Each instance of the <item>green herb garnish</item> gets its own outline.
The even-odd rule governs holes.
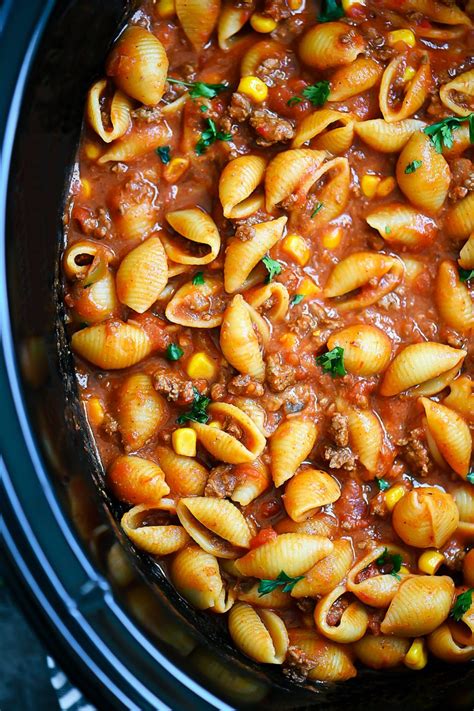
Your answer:
[[[323,208],[324,204],[320,202],[318,202],[315,208],[311,214],[311,219],[314,218],[317,213]]]
[[[166,349],[166,358],[171,361],[177,361],[183,356],[184,352],[177,344],[169,344]]]
[[[304,298],[304,294],[301,294],[295,293],[290,302],[290,304],[291,306],[299,304]]]
[[[281,587],[283,592],[291,592],[296,583],[303,579],[305,576],[290,577],[285,573],[282,570],[275,580],[261,580],[258,587],[258,592],[260,597],[264,595],[268,594]]]
[[[380,567],[388,565],[392,565],[392,569],[389,574],[394,576],[398,580],[402,579],[398,574],[402,564],[402,556],[399,554],[390,554],[385,546],[383,553],[375,560],[376,564]]]
[[[321,107],[326,101],[330,93],[330,84],[328,80],[322,80],[313,85],[308,86],[303,89],[302,95],[310,101],[312,105]]]
[[[458,622],[462,619],[463,615],[469,610],[472,604],[472,593],[474,592],[474,588],[470,588],[464,592],[457,596],[457,597],[450,613],[454,620]]]
[[[196,145],[195,150],[198,155],[202,155],[208,147],[218,140],[225,141],[230,141],[233,136],[229,133],[225,133],[217,130],[215,123],[211,118],[206,118],[207,128],[202,132],[201,137]]]
[[[474,269],[463,269],[462,267],[458,267],[458,270],[460,281],[465,282],[473,278],[474,278]]]
[[[380,491],[382,492],[385,491],[390,488],[390,483],[385,480],[386,479],[380,478],[376,478],[377,483]]]
[[[190,97],[194,99],[201,97],[209,99],[215,98],[220,93],[228,89],[228,84],[224,83],[216,84],[212,84],[198,81],[196,82],[188,82],[168,77],[167,82],[184,86],[189,88]]]
[[[474,113],[472,113],[466,117],[448,117],[428,126],[424,128],[424,133],[429,136],[437,152],[442,153],[443,147],[450,149],[453,145],[453,130],[457,129],[463,123],[469,121],[469,134],[470,142],[474,144]]]
[[[335,348],[317,357],[316,358],[316,363],[322,367],[324,373],[329,373],[332,377],[343,376],[347,374],[344,364],[344,358],[343,360],[344,350],[342,347],[336,346]]]
[[[303,101],[302,97],[298,96],[294,96],[287,101],[287,106],[291,107],[302,102]]]
[[[404,171],[405,174],[411,174],[415,172],[422,165],[422,161],[420,160],[415,160],[407,164],[407,165]]]
[[[474,485],[474,471],[472,471],[468,473],[466,479],[469,483]]]
[[[208,422],[209,416],[207,413],[207,408],[211,401],[208,397],[201,395],[197,389],[193,387],[194,393],[194,400],[190,410],[180,415],[177,419],[177,424],[184,424],[189,420],[204,424]]]
[[[342,7],[338,4],[337,0],[323,0],[321,7],[321,11],[317,18],[319,22],[328,22],[336,20],[344,16],[344,11]]]
[[[161,160],[162,164],[167,164],[171,161],[170,154],[170,146],[162,146],[157,148],[156,147],[155,151]]]
[[[203,272],[197,272],[194,276],[192,280],[192,284],[195,285],[203,285],[205,282]]]
[[[387,225],[386,225],[384,230],[387,235],[391,233],[391,227]]]
[[[281,265],[278,261],[274,260],[268,255],[263,257],[262,261],[268,273],[266,278],[265,283],[270,283],[274,278],[276,276],[281,273],[282,269]]]

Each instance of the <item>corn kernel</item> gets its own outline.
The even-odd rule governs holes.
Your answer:
[[[157,11],[160,18],[167,19],[173,17],[175,13],[175,0],[158,0],[157,7]]]
[[[376,190],[376,195],[380,197],[385,197],[389,195],[396,187],[396,183],[395,179],[391,176],[382,179]]]
[[[291,234],[284,238],[282,245],[282,250],[292,259],[302,266],[306,265],[311,255],[311,251],[305,241],[300,235],[295,234]]]
[[[444,555],[438,551],[434,549],[430,549],[423,552],[420,556],[418,560],[418,567],[421,572],[431,575],[434,575],[445,560]]]
[[[420,670],[424,668],[428,661],[428,657],[425,642],[423,638],[415,638],[413,641],[404,659],[405,665],[411,669],[416,670]]]
[[[208,426],[217,429],[222,429],[222,426],[220,422],[216,421],[212,421],[208,423]]]
[[[285,348],[290,349],[294,348],[296,345],[298,340],[295,334],[291,333],[286,333],[281,336],[279,340],[280,342]]]
[[[251,17],[250,22],[251,26],[256,32],[263,33],[269,33],[273,31],[277,26],[276,21],[271,18],[261,14],[262,13],[254,13]]]
[[[311,297],[317,294],[321,291],[320,287],[309,277],[305,277],[302,281],[300,285],[298,286],[297,293],[302,295],[306,297],[307,296]]]
[[[416,43],[416,39],[414,34],[411,30],[407,29],[402,29],[389,32],[387,36],[389,46],[394,46],[400,42],[402,42],[406,45],[410,47],[415,47]]]
[[[92,190],[91,189],[91,185],[89,180],[84,178],[82,179],[81,180],[81,188],[82,196],[85,198],[89,198],[91,195]]]
[[[195,431],[192,428],[184,427],[173,431],[172,436],[172,443],[175,453],[179,455],[192,457],[196,456],[196,448],[197,436]]]
[[[209,380],[216,376],[217,369],[215,361],[209,357],[205,352],[196,352],[189,360],[186,366],[186,373],[192,378],[203,378]]]
[[[407,575],[410,574],[410,570],[404,565],[401,565],[399,570],[398,572],[403,575]]]
[[[366,197],[371,198],[375,196],[377,188],[381,180],[379,176],[369,174],[365,174],[361,180],[361,185],[362,191]]]
[[[100,150],[98,146],[91,142],[89,142],[85,144],[84,149],[86,157],[91,160],[94,160],[98,158],[100,154]]]
[[[290,9],[293,10],[299,10],[302,4],[302,0],[288,0],[288,4]]]
[[[163,172],[163,176],[167,182],[174,183],[178,181],[186,171],[188,168],[190,163],[189,158],[185,157],[176,157],[171,160],[169,164],[165,167]]]
[[[408,66],[406,68],[402,78],[405,83],[406,83],[412,80],[416,73],[415,69],[412,67]]]
[[[98,397],[94,397],[89,399],[86,403],[86,408],[88,417],[90,424],[94,427],[100,427],[103,423],[105,415],[105,411],[101,401]]]
[[[262,80],[255,76],[246,76],[241,78],[238,87],[238,91],[246,95],[256,103],[261,103],[268,97],[268,87]]]
[[[392,511],[396,504],[405,494],[405,489],[403,485],[397,484],[386,491],[384,497],[386,505],[389,511]]]
[[[323,237],[323,246],[327,249],[333,249],[339,246],[342,238],[342,229],[339,227],[333,227],[326,231]]]
[[[346,14],[351,11],[350,10],[356,6],[365,6],[365,0],[342,0],[342,8]]]

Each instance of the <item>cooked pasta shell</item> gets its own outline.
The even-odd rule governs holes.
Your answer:
[[[351,409],[347,412],[349,432],[351,447],[363,465],[370,473],[374,474],[378,471],[379,459],[383,448],[384,440],[384,431],[381,423],[374,411],[368,410]]]
[[[256,287],[246,293],[246,300],[255,310],[263,306],[265,310],[264,314],[271,322],[276,323],[283,321],[288,311],[289,305],[289,296],[287,288],[279,282],[271,282],[262,286]]]
[[[293,533],[280,534],[277,538],[249,551],[244,557],[238,559],[235,563],[236,568],[241,574],[262,579],[276,579],[282,570],[291,577],[302,575],[333,550],[333,543],[327,538],[316,535]]]
[[[377,85],[382,75],[383,69],[380,64],[368,57],[359,57],[349,65],[335,71],[330,80],[330,93],[327,101],[342,101],[367,91]]]
[[[86,286],[96,282],[106,274],[108,265],[114,256],[111,250],[96,242],[88,240],[80,240],[70,245],[65,252],[63,259],[63,267],[65,274],[68,279],[81,281],[86,280]]]
[[[388,122],[383,119],[372,119],[354,124],[354,131],[363,141],[376,150],[385,153],[397,152],[401,151],[413,134],[417,131],[421,131],[426,125],[423,121],[412,119],[407,119],[395,122]]]
[[[196,608],[201,610],[210,609],[217,612],[227,611],[233,605],[233,595],[228,595],[222,579],[217,559],[211,554],[194,545],[190,545],[177,553],[170,566],[170,575],[173,583],[180,594]]]
[[[388,573],[379,573],[366,577],[364,570],[371,570],[379,557],[387,550],[390,555],[401,555],[405,563],[408,554],[401,548],[390,543],[385,545],[378,545],[360,560],[356,564],[348,573],[346,586],[348,590],[357,596],[364,604],[379,608],[383,608],[387,607],[397,591],[400,585],[400,579]]]
[[[408,492],[396,503],[392,516],[392,525],[399,537],[408,545],[419,548],[427,548],[431,547],[440,548],[447,542],[458,526],[459,518],[459,513],[454,500],[451,495],[434,487],[419,487]]]
[[[168,409],[165,399],[155,390],[150,376],[144,373],[134,373],[124,380],[117,394],[116,407],[116,415],[118,423],[118,428],[126,451],[135,451],[143,447],[164,423],[168,416]]]
[[[252,501],[269,488],[271,484],[271,476],[267,467],[261,460],[257,459],[251,464],[245,464],[237,465],[235,469],[235,473],[237,477],[237,483],[231,496],[232,500],[238,503],[242,506],[246,506]]]
[[[391,340],[379,327],[363,324],[347,327],[331,335],[326,345],[330,351],[336,347],[342,347],[344,351],[344,365],[348,372],[358,375],[364,376],[376,374],[384,370],[390,361],[391,351]]]
[[[243,602],[238,602],[233,606],[228,618],[230,636],[236,645],[244,654],[258,662],[273,664],[283,664],[288,646],[288,635],[284,622],[276,613],[264,609],[256,610],[251,606]]]
[[[446,107],[454,113],[460,116],[467,117],[474,109],[474,70],[470,70],[459,75],[449,82],[440,87],[439,95],[442,102]]]
[[[457,532],[468,539],[474,539],[474,495],[471,484],[464,484],[455,488],[452,494],[459,512],[459,524]]]
[[[220,332],[220,344],[222,352],[227,361],[242,374],[249,375],[259,381],[263,381],[265,376],[265,368],[258,337],[254,329],[252,320],[248,305],[240,294],[236,294],[225,312]]]
[[[178,18],[183,30],[196,52],[200,51],[208,41],[216,25],[220,11],[220,0],[176,0],[175,5]]]
[[[174,525],[157,525],[147,522],[148,518],[153,516],[153,509],[146,505],[138,505],[133,508],[122,516],[121,522],[121,526],[125,533],[137,547],[153,555],[161,556],[174,553],[182,548],[191,539],[182,526]]]
[[[360,252],[354,253],[338,262],[329,275],[324,291],[325,298],[334,298],[342,296],[358,289],[358,294],[350,298],[333,302],[339,311],[346,311],[358,308],[364,308],[378,301],[381,297],[394,289],[402,280],[404,272],[404,266],[400,259],[384,254],[372,252]]]
[[[121,588],[126,588],[136,580],[136,576],[135,571],[122,545],[117,540],[110,548],[107,554],[106,562],[107,566],[107,576],[113,583]]]
[[[447,576],[415,576],[407,579],[402,582],[388,609],[380,627],[382,634],[416,637],[431,633],[448,617],[454,594],[454,584],[451,578]]]
[[[353,649],[356,655],[357,659],[367,666],[373,669],[384,669],[398,666],[402,663],[411,643],[409,638],[390,636],[380,634],[376,636],[368,634],[360,640],[353,644]]]
[[[348,158],[339,157],[328,161],[321,166],[317,171],[315,175],[315,181],[318,181],[325,176],[325,184],[314,192],[318,199],[318,203],[322,206],[311,219],[311,225],[314,230],[340,215],[348,203],[350,191],[350,170]]]
[[[145,28],[137,25],[133,25],[126,28],[115,44],[107,61],[106,71],[108,75],[113,77],[115,83],[124,93],[146,105],[156,105],[160,100],[163,94],[169,65],[165,49],[157,37]]]
[[[471,21],[467,15],[454,3],[447,4],[439,0],[407,0],[404,4],[404,11],[409,12],[419,12],[426,16],[431,20],[438,23],[449,25],[471,25]]]
[[[165,315],[170,322],[189,327],[198,328],[214,328],[221,325],[225,308],[225,302],[223,298],[223,282],[218,278],[206,276],[203,284],[194,284],[190,281],[178,289],[166,306]]]
[[[463,478],[469,473],[469,469],[472,450],[472,438],[468,425],[458,413],[446,406],[426,398],[421,398],[420,402],[423,406],[426,414],[427,425],[438,449],[444,459],[453,470]]]
[[[205,448],[218,460],[232,464],[237,464],[254,461],[262,452],[266,443],[265,438],[253,420],[239,408],[231,404],[216,402],[209,406],[208,411],[215,421],[223,420],[223,425],[227,421],[233,422],[241,433],[240,440],[223,429],[196,422],[189,423],[196,431],[198,439]]]
[[[460,251],[459,257],[458,261],[460,266],[465,269],[474,269],[474,232],[469,238]]]
[[[167,237],[163,239],[167,255],[175,263],[182,264],[203,265],[213,261],[219,253],[221,241],[219,232],[213,219],[204,211],[197,208],[192,208],[166,213],[166,220],[174,230],[191,242],[200,245],[205,245],[208,249],[206,255],[200,256],[180,244],[175,244],[174,240]]]
[[[269,436],[266,425],[266,419],[267,419],[265,410],[259,402],[251,397],[246,398],[244,397],[237,396],[233,398],[232,404],[236,405],[240,409],[249,416],[252,421],[253,421],[265,437]]]
[[[108,471],[108,480],[114,492],[119,499],[133,505],[142,504],[152,507],[159,505],[162,497],[167,495],[170,490],[165,481],[164,474],[160,467],[153,461],[136,456],[128,455],[121,455],[114,460]]]
[[[466,239],[474,230],[474,192],[470,192],[466,197],[456,202],[446,211],[444,225],[448,235],[456,239]]]
[[[266,211],[271,213],[277,205],[291,196],[295,196],[295,204],[304,202],[307,192],[317,179],[316,174],[327,154],[323,151],[316,151],[309,149],[293,149],[278,153],[269,164],[265,176]]]
[[[354,132],[353,124],[356,119],[353,115],[330,109],[322,109],[311,114],[304,118],[298,126],[295,136],[292,143],[292,148],[300,148],[304,144],[316,138],[312,143],[312,147],[321,150],[326,150],[335,155],[346,152],[352,144]],[[342,127],[333,128],[327,131],[326,129],[333,124],[342,124]]]
[[[218,43],[220,48],[225,51],[230,49],[235,41],[235,36],[245,24],[249,18],[253,9],[251,4],[247,6],[240,7],[236,7],[230,3],[226,3],[222,9],[219,15],[217,31]]]
[[[347,591],[344,585],[340,585],[321,598],[316,605],[314,612],[314,618],[317,630],[325,637],[336,642],[348,644],[357,641],[363,637],[368,627],[369,617],[365,607],[358,601],[351,601],[348,606],[344,609],[340,618],[337,624],[330,624],[328,620],[328,615],[333,605],[346,595]]]
[[[326,22],[311,27],[304,35],[299,44],[299,55],[303,62],[309,66],[320,71],[335,67],[352,64],[365,48],[365,43],[362,37],[356,30],[341,22]]]
[[[226,251],[224,267],[224,281],[226,293],[234,293],[242,287],[253,269],[265,255],[282,237],[284,228],[287,221],[285,216],[274,220],[253,225],[255,231],[254,235],[250,240],[242,241],[236,237],[230,239]]]
[[[236,506],[227,500],[208,497],[188,497],[180,500],[177,506],[177,514],[183,527],[202,549],[218,557],[227,558],[236,558],[250,545],[250,530],[244,517]]]
[[[267,162],[265,158],[261,156],[248,154],[229,161],[222,172],[219,181],[219,196],[223,209],[224,216],[231,219],[242,216],[241,211],[242,203],[248,199],[259,185],[263,182]]]
[[[71,340],[72,349],[79,355],[98,367],[104,369],[119,369],[128,367],[139,362],[151,352],[152,346],[150,339],[144,330],[137,326],[114,319],[85,328],[74,333]]]
[[[435,284],[435,299],[438,310],[442,318],[448,326],[462,333],[468,333],[474,326],[474,306],[467,286],[460,280],[458,271],[455,261],[446,260],[440,263]]]
[[[382,77],[379,94],[379,105],[384,119],[388,122],[398,122],[410,117],[419,110],[427,98],[432,79],[429,57],[428,53],[422,53],[419,57],[417,70],[414,76],[410,81],[405,83],[403,99],[395,105],[393,101],[393,96],[398,96],[399,92],[394,88],[399,86],[399,82],[403,82],[403,76],[408,66],[407,55],[397,55],[387,66]]]
[[[459,413],[465,421],[471,424],[474,422],[474,390],[473,392],[474,383],[468,375],[464,375],[449,383],[450,391],[448,396],[444,399],[443,404]]]
[[[296,522],[288,517],[279,520],[273,527],[277,533],[305,533],[313,535],[319,535],[327,537],[332,537],[335,533],[335,521],[332,517],[325,513],[319,513],[302,522]]]
[[[436,151],[430,138],[424,132],[415,132],[403,149],[397,162],[396,173],[398,185],[407,198],[417,207],[435,214],[442,206],[447,196],[451,178],[451,173],[447,162],[443,156]],[[413,172],[407,173],[408,166],[415,160],[421,160],[421,165]]]
[[[409,345],[399,351],[386,370],[380,388],[380,393],[385,396],[392,396],[420,385],[425,384],[461,364],[466,355],[465,351],[442,344],[433,342],[424,342]],[[414,389],[411,394],[418,394]]]
[[[274,483],[277,488],[293,476],[298,468],[310,453],[315,443],[318,432],[316,424],[310,420],[296,417],[282,423],[270,438],[271,471]]]
[[[340,497],[341,493],[340,486],[332,476],[321,470],[311,469],[304,469],[291,478],[286,486],[283,501],[287,512],[292,519],[297,522],[305,520],[315,514],[319,508],[335,501]]]
[[[372,228],[377,229],[380,235],[387,243],[407,248],[412,251],[422,249],[432,242],[437,232],[437,224],[433,219],[421,213],[416,209],[407,204],[399,203],[391,203],[377,208],[366,217],[366,221]]]
[[[163,122],[161,123],[143,123],[134,126],[132,130],[122,136],[113,142],[108,149],[96,162],[100,165],[113,161],[129,163],[135,159],[153,151],[157,148],[168,144],[171,138],[171,132],[169,126]]]
[[[88,277],[84,280],[83,285],[78,285],[74,291],[74,315],[78,321],[85,321],[90,324],[102,322],[106,319],[114,318],[119,312],[119,303],[117,298],[114,278],[108,268],[104,276],[91,284],[87,285]]]
[[[159,463],[165,474],[165,478],[173,493],[179,496],[199,496],[203,494],[208,476],[208,472],[206,468],[194,458],[176,454],[173,449],[165,446],[159,446],[154,450]]]
[[[104,142],[109,143],[120,137],[126,133],[131,123],[130,115],[132,107],[132,103],[124,93],[120,91],[115,91],[111,100],[110,105],[109,116],[110,128],[105,127],[100,100],[107,86],[107,80],[103,79],[96,82],[88,92],[86,104],[86,117],[91,126]]]
[[[258,68],[263,61],[269,58],[278,58],[287,56],[287,49],[283,44],[271,39],[265,39],[251,45],[243,57],[241,64],[241,77],[255,75]]]
[[[307,629],[291,628],[289,632],[290,645],[299,649],[303,652],[305,660],[314,664],[308,674],[308,679],[320,681],[344,681],[357,675],[353,662],[353,655],[350,648],[330,641],[311,630]]]
[[[116,277],[117,294],[120,301],[138,313],[143,313],[150,308],[166,285],[168,280],[168,265],[165,251],[159,237],[150,237],[144,242],[130,251],[121,262]]]
[[[318,562],[306,573],[304,578],[296,583],[293,587],[290,595],[295,598],[308,597],[315,597],[321,595],[325,595],[329,593],[340,584],[348,572],[354,560],[354,556],[350,541],[341,538],[333,541],[333,550],[326,556]]]
[[[237,599],[243,602],[245,602],[255,607],[260,607],[274,609],[284,609],[290,607],[292,603],[291,597],[288,592],[283,592],[279,587],[269,593],[262,596],[258,591],[259,583],[255,583],[249,590],[239,591],[237,594]]]
[[[474,658],[474,644],[467,645],[459,644],[454,640],[449,623],[444,623],[432,632],[427,638],[427,643],[429,651],[436,657],[446,662],[453,663],[457,663],[466,662]]]

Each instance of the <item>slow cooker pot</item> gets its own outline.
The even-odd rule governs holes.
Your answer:
[[[474,669],[470,666],[433,665],[415,674],[406,670],[374,673],[367,669],[349,683],[299,687],[287,681],[277,668],[269,671],[252,664],[233,648],[224,628],[217,619],[191,609],[173,590],[160,568],[127,547],[139,575],[121,561],[122,571],[110,567],[111,551],[117,551],[117,505],[107,497],[97,455],[78,403],[72,359],[64,332],[58,257],[62,243],[61,221],[63,198],[76,148],[87,86],[99,71],[110,43],[133,7],[118,0],[49,0],[28,0],[21,3],[7,0],[0,12],[0,74],[3,84],[0,96],[0,116],[3,140],[0,180],[0,294],[2,351],[0,358],[1,533],[9,580],[26,614],[66,673],[100,709],[223,709],[338,708],[349,702],[353,709],[400,708],[403,703],[424,710],[447,704],[454,709],[474,709]]]

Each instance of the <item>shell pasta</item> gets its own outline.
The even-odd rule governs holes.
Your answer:
[[[474,415],[474,73],[472,62],[474,3],[433,0],[333,0],[313,3],[303,0],[140,0],[87,93],[84,124],[64,215],[64,302],[80,397],[104,467],[104,487],[120,513],[117,525],[151,570],[156,564],[167,577],[163,589],[182,599],[184,614],[215,620],[229,644],[255,664],[281,667],[286,683],[345,682],[365,666],[377,671],[401,667],[409,677],[435,659],[450,663],[474,661],[474,467],[472,462]]]

